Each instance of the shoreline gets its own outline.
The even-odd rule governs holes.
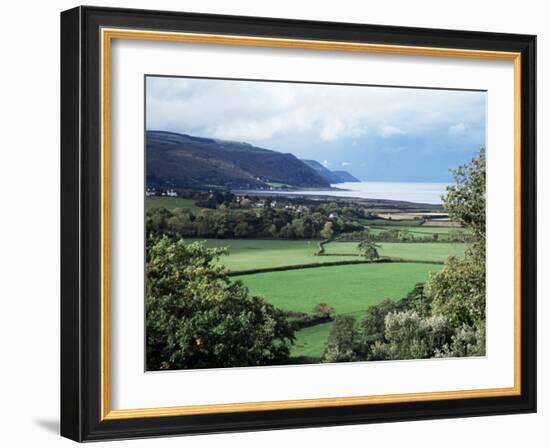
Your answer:
[[[408,210],[414,209],[419,211],[424,210],[434,211],[443,210],[442,204],[436,204],[392,199],[368,198],[357,196],[340,196],[323,194],[328,189],[294,190],[265,190],[235,189],[230,192],[236,195],[245,195],[262,197],[277,196],[284,196],[293,198],[302,197],[316,201],[334,201],[355,202],[367,206],[396,208],[399,209],[405,208]],[[334,188],[329,191],[354,191]],[[304,190],[309,193],[304,194]]]

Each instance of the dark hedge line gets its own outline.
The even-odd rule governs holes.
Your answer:
[[[322,317],[309,314],[303,313],[303,316],[297,318],[289,322],[290,323],[294,331],[298,331],[305,328],[314,326],[320,324],[330,322],[334,320],[333,317],[324,316]]]
[[[282,266],[267,268],[261,268],[248,270],[236,271],[229,272],[228,276],[250,275],[253,274],[270,272],[294,270],[303,269],[325,267],[332,266],[357,264],[376,263],[392,262],[394,260],[386,259],[382,259],[371,261],[360,259],[362,260],[350,260],[333,262],[315,263],[302,264],[289,266]]]

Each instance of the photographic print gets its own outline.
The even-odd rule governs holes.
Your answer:
[[[536,36],[452,30],[87,7],[77,7],[61,13],[61,435],[77,441],[85,441],[311,427],[536,412]]]
[[[481,356],[485,355],[485,150],[486,92],[417,88],[146,76],[146,357],[148,370],[212,368]]]

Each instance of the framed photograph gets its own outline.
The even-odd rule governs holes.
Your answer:
[[[80,7],[61,13],[62,328],[61,333],[61,434],[78,441],[536,412],[536,347],[535,36],[88,7]]]

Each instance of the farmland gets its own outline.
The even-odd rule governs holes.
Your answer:
[[[336,313],[351,313],[365,310],[370,305],[386,298],[401,298],[417,283],[426,279],[429,272],[437,270],[438,265],[419,263],[377,263],[356,265],[323,267],[312,269],[299,269],[286,271],[262,273],[235,277],[249,287],[252,293],[263,296],[276,306],[285,310],[303,312],[310,312],[315,304],[326,302],[335,308]],[[300,298],[296,296],[296,290],[301,290]]]
[[[332,306],[337,314],[353,314],[359,318],[368,307],[385,299],[400,299],[417,284],[425,281],[430,273],[441,269],[435,262],[442,263],[449,255],[462,256],[465,244],[449,243],[380,243],[380,257],[392,257],[414,262],[373,263],[350,265],[319,267],[312,269],[294,269],[233,276],[235,280],[241,281],[253,294],[261,296],[277,307],[285,311],[310,313],[315,305],[323,302]],[[233,273],[255,269],[266,269],[317,263],[352,260],[359,260],[356,242],[331,242],[325,245],[327,256],[316,256],[317,241],[207,239],[202,241],[209,247],[226,247],[229,254],[222,256],[221,262]],[[330,322],[302,329],[296,333],[296,340],[291,353],[293,357],[321,358],[331,326]]]
[[[220,257],[220,262],[228,270],[231,281],[243,283],[253,295],[260,296],[286,314],[291,322],[297,315],[313,316],[315,306],[323,302],[334,310],[330,321],[320,321],[300,327],[295,331],[295,341],[291,348],[291,362],[318,362],[322,359],[335,316],[353,315],[359,323],[368,308],[386,299],[399,300],[414,288],[416,284],[425,282],[431,273],[440,270],[444,261],[450,256],[462,257],[468,244],[455,242],[458,234],[469,235],[469,230],[453,227],[426,227],[419,219],[399,220],[376,218],[358,218],[342,213],[343,208],[335,208],[340,217],[332,221],[340,238],[331,237],[323,242],[323,250],[319,253],[322,230],[327,221],[323,217],[311,237],[296,237],[305,231],[299,227],[300,219],[318,219],[315,210],[324,215],[331,213],[326,202],[304,208],[293,203],[281,203],[282,198],[277,198],[278,208],[269,210],[255,209],[256,199],[248,209],[224,197],[220,198],[224,205],[210,203],[207,208],[201,205],[209,202],[195,198],[147,197],[146,209],[153,212],[163,208],[171,211],[172,221],[166,218],[164,232],[175,222],[175,232],[188,232],[184,239],[187,244],[198,241],[208,248],[225,248],[228,252]],[[361,228],[376,241],[378,259],[372,263],[360,254],[355,234],[364,239]],[[275,221],[289,216],[293,228],[288,237],[279,229],[270,237],[261,237],[267,220]],[[240,222],[247,236],[239,238],[232,237]],[[348,234],[343,231],[348,225],[354,230]],[[262,204],[271,203],[265,199]]]
[[[230,239],[222,240],[212,239],[202,240],[206,242],[207,247],[224,247],[228,248],[229,256],[223,256],[221,262],[231,271],[241,271],[253,269],[260,269],[316,263],[324,261],[336,261],[356,259],[358,254],[355,248],[348,250],[350,255],[330,257],[330,260],[315,255],[317,242],[310,240],[248,240]]]
[[[430,273],[438,269],[438,265],[418,263],[381,263],[324,267],[313,269],[300,269],[278,272],[262,273],[235,277],[244,283],[252,293],[263,296],[271,303],[284,310],[309,313],[316,304],[324,302],[332,306],[337,314],[355,314],[359,316],[370,306],[386,299],[398,299],[404,296],[416,283],[425,281]],[[297,334],[297,340],[292,351],[293,356],[321,357],[326,339],[330,330],[330,322],[300,330]],[[296,296],[296,291],[301,291],[300,297]]]
[[[434,226],[411,226],[409,227],[401,225],[399,226],[379,225],[381,226],[375,225],[377,226],[370,226],[369,228],[371,233],[376,234],[389,230],[394,229],[398,227],[399,230],[406,230],[414,234],[432,235],[430,234],[446,235],[454,231],[456,232],[458,230],[467,233],[464,229],[454,227]]]
[[[316,263],[350,260],[358,260],[357,242],[332,242],[325,245],[327,257],[316,256],[317,241],[307,240],[271,240],[205,239],[205,244],[209,247],[227,247],[228,255],[222,257],[222,263],[231,271],[242,271],[254,269],[260,269]],[[462,255],[465,245],[456,243],[380,243],[379,253],[383,257],[393,257],[409,261],[430,261],[443,262],[447,256],[453,255],[458,256]]]
[[[388,257],[411,261],[429,261],[442,262],[450,255],[458,256],[462,255],[465,247],[465,244],[455,243],[379,243],[380,248],[379,253],[381,257]],[[326,254],[357,253],[357,242],[332,242],[325,246]]]

